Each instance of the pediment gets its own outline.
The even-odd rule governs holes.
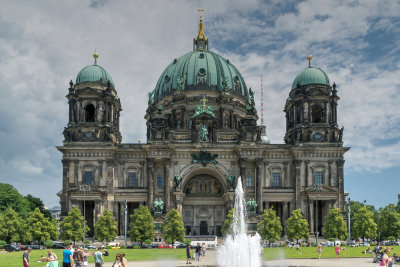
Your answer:
[[[86,95],[98,95],[99,93],[95,90],[89,87],[82,89],[75,94],[81,96]]]
[[[336,187],[332,187],[327,185],[322,185],[320,190],[317,191],[318,194],[325,193],[338,193],[338,189]],[[311,187],[307,187],[304,192],[309,195],[315,195],[316,193]]]

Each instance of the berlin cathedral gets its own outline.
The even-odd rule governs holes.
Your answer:
[[[103,67],[97,64],[98,54],[94,54],[94,64],[85,67],[78,73],[75,83],[71,81],[67,96],[69,107],[69,119],[63,133],[65,138],[62,146],[56,146],[62,154],[62,189],[59,193],[62,219],[74,207],[84,210],[86,219],[93,235],[94,224],[106,209],[114,213],[120,235],[124,235],[126,211],[128,224],[130,216],[139,205],[147,205],[153,216],[157,233],[169,209],[177,209],[182,216],[187,235],[221,235],[221,229],[228,212],[234,205],[234,190],[239,178],[242,182],[247,203],[249,232],[255,231],[264,210],[272,207],[280,217],[285,235],[285,223],[293,209],[300,209],[309,223],[311,236],[322,231],[324,219],[331,207],[337,207],[344,214],[345,195],[344,184],[344,154],[349,148],[342,145],[343,128],[338,127],[337,116],[338,97],[335,83],[331,84],[327,74],[322,70],[311,65],[311,54],[307,57],[308,65],[295,77],[283,107],[286,119],[286,131],[283,144],[270,144],[264,125],[257,125],[258,118],[253,91],[247,87],[244,79],[233,63],[208,49],[209,41],[203,30],[203,23],[200,17],[199,30],[193,41],[193,50],[172,60],[160,76],[154,89],[148,95],[148,105],[145,116],[147,131],[147,143],[123,143],[119,125],[119,119],[122,106],[111,76]]]

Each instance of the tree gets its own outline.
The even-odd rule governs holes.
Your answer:
[[[354,201],[350,201],[350,209],[351,207],[350,216],[350,226],[352,230],[354,227],[354,222],[355,216],[358,212],[360,208],[365,207],[369,210],[374,214],[373,218],[376,223],[378,221],[379,213],[375,208],[373,205],[366,205],[365,203]],[[348,208],[348,204],[346,201],[345,205],[345,209],[347,212]]]
[[[390,204],[385,207],[380,209],[379,216],[378,224],[378,228],[380,235],[383,239],[387,239],[391,236],[396,238],[396,239],[400,237],[400,213],[396,211],[398,210],[397,209],[396,205],[392,204]]]
[[[4,240],[8,243],[14,242],[31,241],[31,237],[27,231],[26,233],[25,224],[23,218],[15,211],[9,206],[0,216],[0,240]]]
[[[44,204],[40,198],[34,197],[32,195],[28,194],[28,195],[24,197],[27,201],[28,205],[30,211],[34,211],[37,208],[39,208],[40,212],[43,213],[44,216],[48,218],[53,218],[49,210],[47,209],[45,209],[45,205]]]
[[[229,210],[226,220],[225,220],[221,229],[221,233],[226,236],[227,235],[230,233],[231,229],[231,225],[232,225],[234,209],[230,209],[232,210]]]
[[[30,213],[27,219],[27,232],[29,232],[32,239],[33,240],[40,241],[44,241],[57,238],[58,231],[58,227],[55,221],[55,220],[45,217],[43,213],[38,209],[40,208],[35,208],[35,210]]]
[[[287,233],[288,237],[292,239],[293,237],[298,242],[299,239],[304,238],[308,239],[309,237],[309,226],[307,220],[304,219],[300,209],[296,209],[298,210],[293,210],[290,217],[286,222],[287,228]]]
[[[85,226],[86,232],[87,234],[90,230],[90,229],[87,225],[87,223],[83,216],[82,217],[81,212],[77,207],[73,207],[68,214],[60,224],[60,229],[61,231],[60,238],[64,240],[70,240],[74,242],[74,246],[76,241],[80,241],[84,239],[84,223],[86,224]]]
[[[329,214],[325,217],[325,223],[323,228],[324,236],[328,238],[332,238],[340,240],[345,240],[348,236],[346,224],[341,213],[339,209],[334,207],[329,210]]]
[[[113,216],[113,214],[106,209],[103,214],[96,223],[94,227],[95,233],[95,238],[99,241],[107,240],[105,242],[109,242],[113,240],[117,235],[118,230],[117,227],[117,223]]]
[[[147,206],[140,205],[138,209],[134,210],[134,212],[130,218],[131,220],[130,225],[129,236],[131,240],[142,243],[150,243],[154,238],[154,220]]]
[[[11,208],[16,212],[20,214],[21,216],[25,218],[28,214],[29,210],[29,206],[28,202],[12,185],[3,183],[0,183],[0,213],[8,209],[6,208]]]
[[[268,210],[265,210],[263,216],[263,221],[261,221],[258,225],[259,232],[262,238],[268,240],[270,244],[274,242],[275,242],[275,240],[279,239],[282,233],[282,228],[280,220],[280,218],[276,216],[276,214],[275,209],[274,211],[272,207]]]
[[[165,221],[162,223],[161,227],[161,231],[164,239],[167,243],[172,244],[176,241],[184,242],[185,229],[182,217],[176,209],[172,209],[167,213]]]
[[[377,225],[374,221],[373,216],[374,216],[373,212],[369,210],[365,207],[361,207],[355,215],[354,218],[354,222],[352,232],[355,238],[363,238],[363,242],[365,238],[365,237],[372,238],[376,236],[377,232]]]

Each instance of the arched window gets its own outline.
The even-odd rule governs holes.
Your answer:
[[[84,108],[85,112],[85,121],[88,122],[95,122],[95,107],[91,104],[89,104]]]
[[[312,123],[322,123],[322,110],[321,106],[318,105],[314,105],[312,108]]]

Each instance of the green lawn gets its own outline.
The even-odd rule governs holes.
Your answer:
[[[318,256],[317,247],[301,247],[299,255],[295,248],[264,248],[263,254],[263,258],[266,259],[294,258],[317,258]],[[361,253],[367,249],[367,247],[350,247],[349,249],[347,246],[345,251],[341,251],[341,257],[371,257],[372,259],[372,254],[363,254]],[[323,247],[322,250],[321,258],[334,258],[335,254],[334,247]],[[390,255],[393,255],[393,253],[400,253],[400,246],[391,246],[394,248],[392,249]],[[370,247],[371,251],[374,247]]]
[[[111,262],[115,260],[116,253],[125,253],[127,261],[159,260],[157,259],[186,259],[186,253],[185,249],[115,249],[111,249],[107,251],[111,254],[103,259],[107,262]],[[18,267],[22,266],[22,257],[23,251],[19,252],[0,253],[0,267]],[[48,250],[33,250],[30,254],[30,267],[43,267],[47,264],[43,262],[36,262],[36,260],[39,260],[41,255],[47,255]],[[62,265],[62,250],[52,250],[56,254],[59,260],[60,266]],[[94,260],[92,255],[89,259],[89,263],[93,263]],[[91,250],[92,253],[96,250]]]
[[[159,259],[185,259],[186,255],[185,249],[119,249],[115,250],[109,249],[110,256],[104,258],[106,262],[114,261],[116,253],[125,253],[128,261],[158,260]],[[296,258],[317,258],[318,255],[316,247],[303,247],[299,249],[301,254],[297,254],[296,248],[265,248],[263,251],[265,259]],[[0,253],[0,267],[18,267],[22,266],[22,256],[23,252]],[[358,248],[346,248],[346,250],[341,252],[341,257],[372,257],[372,254],[361,254],[367,247],[360,247]],[[47,263],[40,262],[36,262],[42,254],[46,254],[49,250],[33,250],[30,255],[31,263],[31,267],[44,267]],[[334,247],[323,247],[322,254],[322,258],[335,258]],[[400,254],[400,246],[394,246],[390,254],[396,253]],[[59,258],[60,264],[62,260],[62,250],[53,250]],[[89,257],[89,262],[93,263],[93,257]]]

